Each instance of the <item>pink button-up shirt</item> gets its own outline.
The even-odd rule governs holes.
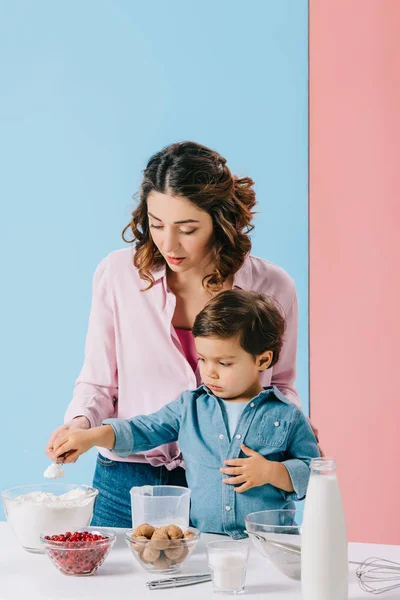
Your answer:
[[[65,422],[79,415],[87,416],[92,427],[100,425],[103,420],[111,417],[128,418],[156,411],[179,396],[185,390],[194,389],[201,383],[198,370],[194,372],[186,358],[174,328],[171,323],[177,298],[168,290],[165,267],[153,273],[155,284],[149,291],[140,291],[148,285],[142,280],[133,264],[134,249],[130,247],[112,252],[97,267],[93,280],[93,293],[83,368],[76,382],[73,398],[66,411]],[[295,383],[298,324],[298,305],[294,282],[284,270],[260,258],[249,256],[234,276],[233,287],[265,293],[278,301],[286,315],[287,327],[280,357],[276,365],[261,374],[261,385],[275,385],[293,402],[300,405]],[[169,470],[181,464],[182,460],[176,444],[168,444],[142,454],[135,454],[123,459],[106,449],[100,449],[102,454],[110,459],[137,462],[149,462],[155,466],[165,465]]]

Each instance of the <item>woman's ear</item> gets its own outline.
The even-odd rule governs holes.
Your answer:
[[[256,364],[259,371],[263,371],[268,369],[270,366],[272,362],[273,356],[273,351],[269,350],[256,357]]]

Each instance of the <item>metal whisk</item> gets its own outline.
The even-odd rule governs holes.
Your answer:
[[[364,562],[348,561],[349,564],[358,565],[356,572],[360,588],[364,591],[377,595],[386,592],[400,588],[400,563],[375,557],[367,558]],[[259,550],[284,574],[291,578],[300,580],[301,576],[301,547],[297,545],[277,541],[252,532],[246,531],[250,537],[255,538],[260,545]]]
[[[367,559],[358,567],[356,572],[359,582],[360,587],[365,591],[376,595],[400,588],[400,564],[395,562],[375,557],[372,557]]]

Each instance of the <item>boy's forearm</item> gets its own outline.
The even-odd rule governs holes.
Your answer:
[[[98,427],[92,428],[87,431],[87,433],[90,439],[92,446],[98,446],[109,449],[113,449],[115,445],[115,435],[113,427],[110,425],[103,425]]]
[[[274,461],[269,461],[269,467],[268,481],[265,482],[274,486],[287,492],[293,492],[294,489],[291,478],[287,469],[282,463]]]

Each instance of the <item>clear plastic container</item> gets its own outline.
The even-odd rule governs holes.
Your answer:
[[[130,489],[132,513],[132,527],[135,528],[144,523],[148,523],[156,527],[167,526],[173,524],[185,529],[189,524],[190,489],[178,486],[173,486],[161,485],[159,486],[148,486],[134,487]]]

